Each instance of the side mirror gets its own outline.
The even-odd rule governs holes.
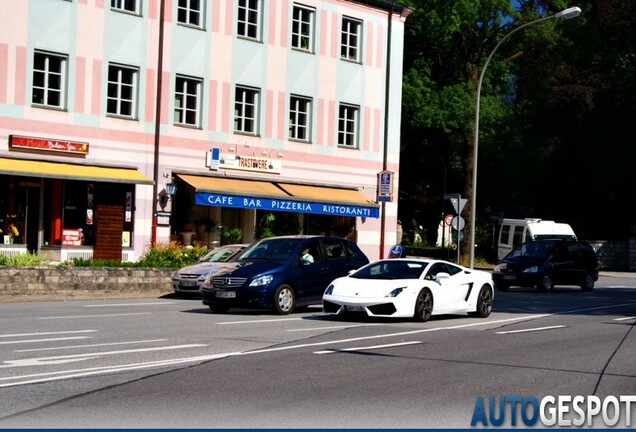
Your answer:
[[[450,278],[450,274],[445,272],[439,272],[435,277],[435,281],[438,281],[436,282],[441,283],[441,280],[445,279]]]

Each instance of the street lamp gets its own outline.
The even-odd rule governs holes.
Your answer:
[[[475,237],[476,194],[477,184],[478,143],[479,137],[480,92],[484,75],[489,62],[501,44],[517,31],[534,24],[551,19],[560,18],[570,19],[579,16],[581,12],[580,7],[571,7],[553,15],[532,21],[524,24],[514,29],[504,36],[492,50],[488,56],[481,71],[478,81],[477,88],[474,139],[474,144],[472,182],[471,215],[470,228],[469,259],[469,267],[474,269]]]

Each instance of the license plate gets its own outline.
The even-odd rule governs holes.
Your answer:
[[[364,312],[365,310],[363,306],[346,306],[345,309],[349,312]]]
[[[180,284],[181,286],[188,287],[195,286],[196,284],[196,280],[188,280],[184,281],[181,281]]]
[[[515,280],[516,278],[516,276],[514,275],[504,275],[503,278],[505,280]]]
[[[216,291],[215,296],[218,298],[235,298],[236,296],[236,292],[234,291]]]

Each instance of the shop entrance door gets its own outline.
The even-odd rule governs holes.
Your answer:
[[[40,204],[41,192],[41,184],[33,182],[20,182],[20,192],[18,195],[19,199],[24,200],[21,214],[24,235],[23,240],[26,243],[28,252],[36,253],[39,249],[40,219],[41,208]]]

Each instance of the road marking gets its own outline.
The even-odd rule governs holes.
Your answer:
[[[56,338],[40,339],[22,340],[10,341],[6,341],[0,342],[0,345],[15,344],[32,343],[41,342],[60,341],[67,340],[88,339],[92,337],[88,336],[76,336],[74,337],[66,337]]]
[[[346,339],[337,341],[331,341],[271,348],[242,352],[233,352],[157,361],[137,363],[117,366],[110,366],[52,372],[0,378],[0,381],[23,379],[25,381],[17,381],[4,384],[0,384],[0,388],[16,386],[74,378],[136,370],[190,363],[197,363],[236,356],[253,355],[268,352],[282,351],[330,344],[398,336],[436,331],[505,323],[507,322],[529,320],[549,316],[549,314],[542,314],[491,321],[482,321],[477,323],[461,325],[444,328],[423,329],[413,331]]]
[[[358,324],[356,325],[352,325],[348,326],[344,325],[335,326],[321,327],[308,328],[296,329],[290,329],[286,331],[290,332],[311,331],[315,331],[335,329],[344,329],[360,327],[380,326],[384,326],[384,324]]]
[[[615,318],[614,321],[620,321],[631,320],[636,319],[636,316],[632,317],[627,317],[619,318]]]
[[[68,362],[91,359],[109,355],[113,355],[133,353],[144,352],[160,351],[187,348],[203,347],[208,345],[200,344],[189,344],[185,345],[181,345],[162,347],[145,348],[125,350],[88,353],[60,356],[23,359],[3,361],[4,365],[0,365],[0,368],[35,366],[50,364],[58,364]]]
[[[14,350],[14,352],[27,352],[42,351],[59,350],[70,349],[85,348],[105,346],[110,346],[131,344],[163,342],[168,339],[156,339],[154,340],[147,340],[135,341],[119,342],[96,344],[78,345],[74,345],[58,347],[36,348],[20,350]]]
[[[340,349],[332,349],[319,351],[315,351],[314,354],[329,354],[343,352],[352,352],[359,351],[376,349],[389,348],[409,345],[420,344],[424,342],[420,341],[409,341],[411,342],[406,342],[390,344],[370,346],[364,347],[346,348]]]
[[[262,323],[269,322],[279,322],[296,321],[304,319],[305,318],[280,318],[276,319],[266,319],[260,320],[238,321],[232,321],[215,323],[218,325],[242,324]]]
[[[64,334],[81,333],[98,332],[98,330],[72,330],[70,331],[47,332],[26,333],[10,334],[0,335],[0,338],[18,337],[31,336],[53,335]]]
[[[43,320],[67,319],[86,318],[94,318],[111,317],[126,316],[147,315],[151,314],[147,312],[145,313],[131,313],[113,314],[91,315],[81,315],[71,316],[49,317],[39,317],[36,319]]]
[[[536,328],[515,330],[505,331],[496,332],[496,334],[509,334],[520,333],[531,332],[549,330],[562,328],[566,328],[566,326],[564,325],[558,325],[556,326],[549,326]]]
[[[96,307],[114,307],[137,306],[141,306],[160,305],[164,305],[173,304],[176,302],[151,302],[147,303],[131,303],[109,304],[101,304],[83,305],[83,307],[87,307],[91,308]]]

